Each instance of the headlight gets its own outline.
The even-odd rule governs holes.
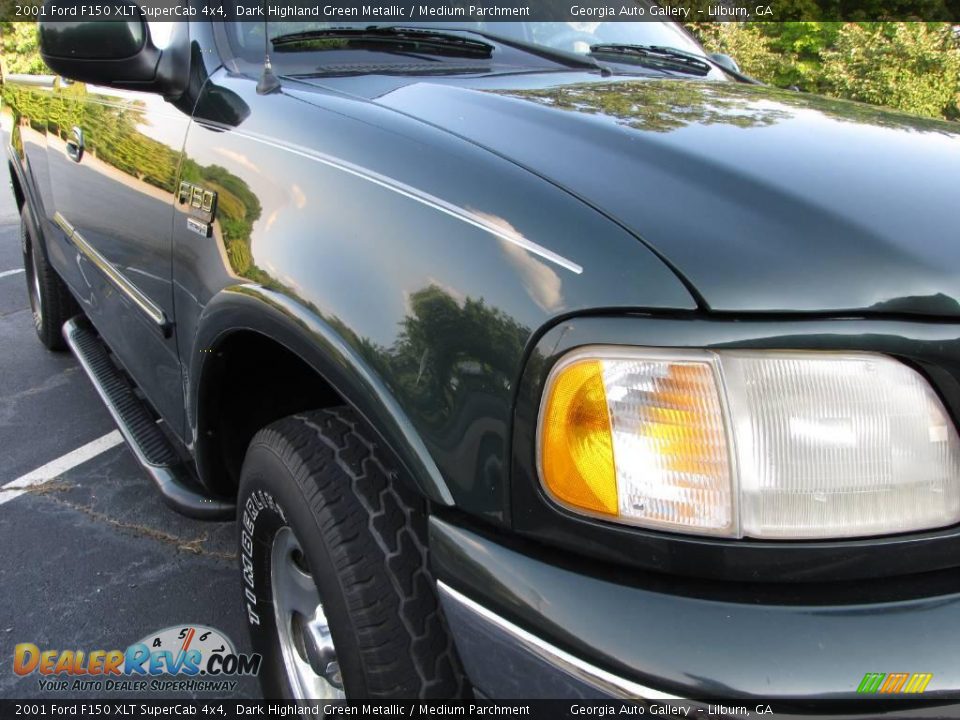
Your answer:
[[[877,354],[762,351],[686,351],[593,347],[577,351],[562,359],[548,377],[538,425],[538,463],[542,484],[553,499],[572,510],[622,523],[667,530],[734,537],[777,538],[827,538],[896,533],[942,526],[960,521],[960,439],[942,403],[922,376],[894,359]]]

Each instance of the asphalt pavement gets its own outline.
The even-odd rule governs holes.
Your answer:
[[[116,428],[83,371],[69,353],[52,353],[43,348],[34,332],[23,271],[19,249],[19,219],[11,190],[0,186],[0,486],[33,474],[38,468],[76,465],[62,472],[48,472],[49,480],[9,500],[0,490],[0,698],[112,697],[109,692],[53,692],[41,689],[37,672],[20,677],[13,670],[14,647],[20,643],[32,643],[42,650],[119,650],[171,626],[211,625],[232,640],[239,652],[249,652],[234,544],[235,523],[198,522],[178,515],[165,506],[125,445],[106,438],[75,465],[77,449],[110,434]],[[253,678],[241,678],[233,692],[142,692],[135,697],[260,697],[259,688]],[[114,697],[132,697],[130,692],[117,692]]]

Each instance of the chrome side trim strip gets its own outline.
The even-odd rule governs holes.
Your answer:
[[[31,87],[36,87],[46,89],[53,89],[56,87],[57,75],[37,75],[13,73],[3,76],[3,82],[18,86]]]
[[[74,228],[59,211],[55,211],[53,218],[54,222],[63,230],[67,237],[72,241],[75,230]]]
[[[327,155],[309,148],[289,143],[282,143],[270,138],[256,134],[230,129],[232,133],[243,138],[316,161],[335,169],[345,172],[396,193],[478,228],[496,237],[519,247],[575,274],[580,274],[584,271],[582,266],[534,242],[515,232],[511,232],[477,213],[453,204],[394,179],[382,175],[373,171]],[[202,123],[221,129],[226,129],[212,123]]]
[[[650,688],[615,675],[582,660],[522,629],[457,591],[442,581],[438,581],[437,586],[440,594],[457,603],[509,635],[526,650],[547,663],[612,696],[655,701],[683,701],[682,698]]]
[[[94,248],[87,241],[58,210],[53,217],[55,223],[63,230],[67,237],[87,259],[93,263],[108,279],[116,287],[157,325],[165,337],[170,337],[171,325],[164,312]]]

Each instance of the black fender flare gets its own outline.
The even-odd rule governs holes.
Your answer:
[[[27,172],[21,163],[21,159],[12,146],[7,145],[8,165],[14,172],[16,181],[24,198],[24,205],[27,211],[25,217],[30,229],[32,237],[38,241],[45,260],[49,261],[46,244],[46,239],[40,222],[36,199],[36,193]]]
[[[359,354],[317,313],[287,296],[257,285],[243,284],[224,288],[206,304],[198,322],[198,329],[191,354],[186,406],[189,433],[193,440],[197,466],[201,478],[208,477],[207,472],[213,462],[203,428],[203,390],[207,383],[217,348],[235,331],[252,331],[268,337],[296,355],[319,374],[374,428],[409,474],[418,490],[428,499],[442,505],[454,505],[453,498],[439,469],[413,425],[389,389]]]

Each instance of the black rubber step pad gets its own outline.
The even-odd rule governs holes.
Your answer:
[[[177,454],[145,405],[136,395],[133,386],[121,370],[114,365],[104,344],[92,330],[78,324],[72,332],[76,350],[89,365],[98,382],[118,411],[148,463],[158,466],[170,466],[180,462]]]

